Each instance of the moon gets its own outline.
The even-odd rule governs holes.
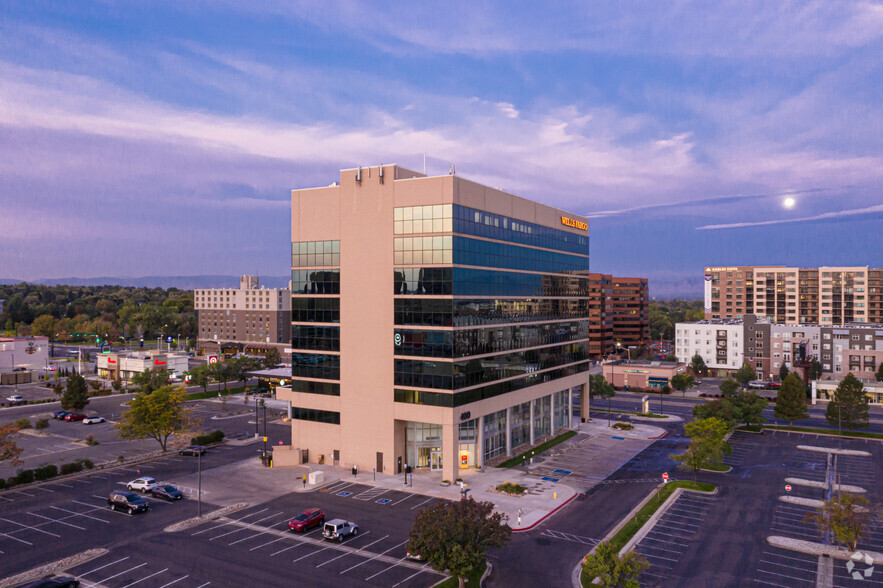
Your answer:
[[[791,197],[786,197],[783,201],[782,206],[787,209],[791,209],[795,207],[796,203],[796,202],[795,198]]]

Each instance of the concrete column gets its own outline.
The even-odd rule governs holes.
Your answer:
[[[581,390],[581,422],[588,422],[590,418],[590,391],[588,383],[585,383],[580,386]]]
[[[511,407],[507,407],[506,412],[505,432],[506,448],[506,455],[510,457],[512,456],[511,429]]]
[[[456,479],[459,475],[458,471],[459,465],[459,460],[457,428],[454,424],[443,424],[442,427],[442,475],[442,479],[448,480],[453,484]]]
[[[556,414],[555,410],[556,408],[555,393],[550,394],[550,434],[553,434],[556,429],[555,422],[555,418]]]
[[[568,407],[567,412],[566,425],[569,429],[573,429],[573,419],[572,415],[573,403],[573,390],[568,388]]]
[[[483,441],[484,415],[478,418],[476,442],[477,449],[476,450],[476,463],[477,467],[484,468],[483,453]]]
[[[535,441],[535,428],[534,424],[535,412],[535,401],[531,399],[530,404],[529,418],[530,418],[529,424],[530,438],[530,444],[533,445]]]

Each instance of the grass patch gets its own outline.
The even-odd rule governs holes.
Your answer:
[[[628,423],[620,422],[618,422],[614,424],[613,423],[612,428],[620,430],[629,431],[634,429],[634,426]]]
[[[782,425],[764,425],[764,429],[769,429],[800,432],[838,436],[838,431],[835,429],[813,428],[805,427],[790,427]],[[857,431],[843,432],[842,438],[856,438],[883,439],[883,434]]]
[[[506,482],[495,487],[497,491],[512,494],[520,495],[526,492],[527,488],[516,483]]]
[[[675,481],[664,485],[653,498],[648,501],[632,519],[627,522],[609,541],[616,551],[620,551],[638,531],[653,515],[671,494],[678,488],[682,488],[710,492],[716,488],[715,484],[705,483],[697,483],[690,481]],[[588,576],[583,569],[580,576],[581,584],[584,588],[590,588],[594,579]]]
[[[701,469],[708,471],[721,472],[727,472],[731,471],[731,467],[724,464],[714,464],[710,466]]]
[[[602,412],[614,414],[626,414],[640,416],[650,418],[666,419],[670,417],[666,415],[661,415],[653,413],[642,413],[626,411],[622,411],[602,409],[598,409],[593,407],[591,410],[593,412]]]
[[[486,563],[482,563],[481,566],[472,573],[467,576],[466,586],[475,587],[479,586],[480,580],[486,568]],[[441,588],[455,588],[459,586],[459,582],[457,576],[453,576],[435,586]]]
[[[503,462],[496,467],[501,468],[510,468],[521,464],[533,454],[535,456],[552,447],[576,435],[577,431],[568,431],[538,446],[510,459]]]

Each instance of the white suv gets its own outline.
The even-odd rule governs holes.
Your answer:
[[[150,491],[158,485],[157,480],[151,477],[142,477],[127,483],[126,487],[130,491],[137,490],[146,493]]]
[[[335,540],[339,542],[343,541],[345,537],[352,535],[354,537],[358,534],[359,530],[357,525],[352,522],[339,519],[335,519],[325,523],[323,530],[323,535],[325,539],[331,540]]]

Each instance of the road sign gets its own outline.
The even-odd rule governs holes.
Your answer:
[[[667,473],[663,473],[662,476],[663,479],[666,483],[669,477]]]
[[[787,484],[786,483],[785,488],[786,492],[790,492],[792,488],[791,485]]]
[[[218,357],[216,356],[209,356],[208,361],[209,364],[213,364],[218,362]]]

